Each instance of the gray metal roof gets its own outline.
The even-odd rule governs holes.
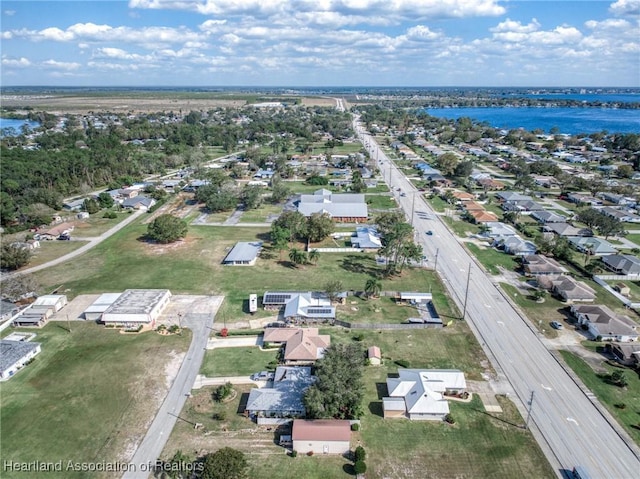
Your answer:
[[[257,257],[262,247],[263,243],[262,241],[258,241],[254,242],[237,242],[232,249],[227,255],[222,263],[247,262],[251,262]]]
[[[25,356],[38,347],[42,343],[32,342],[1,340],[0,343],[0,370],[4,371],[16,363]]]

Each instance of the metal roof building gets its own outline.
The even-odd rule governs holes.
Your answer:
[[[1,340],[0,343],[0,379],[6,379],[12,376],[41,351],[41,344],[36,342]]]
[[[109,306],[104,312],[102,316],[102,323],[124,326],[142,325],[149,324],[154,325],[156,320],[160,315],[162,311],[170,301],[171,295],[170,290],[137,290],[131,289],[123,292],[114,303]]]
[[[298,211],[308,218],[314,213],[326,213],[333,219],[337,221],[366,222],[368,218],[368,208],[363,194],[337,194],[325,189],[316,190],[313,195],[305,194],[301,195],[298,207]]]
[[[258,241],[254,242],[237,242],[221,263],[227,265],[239,265],[250,266],[255,264],[262,247],[263,243],[262,241]]]

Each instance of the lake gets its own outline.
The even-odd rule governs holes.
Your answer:
[[[31,129],[36,128],[40,126],[39,122],[25,120],[13,119],[0,118],[0,136],[5,136],[5,132],[9,136],[16,136],[22,133],[22,125],[27,124]],[[13,133],[4,131],[7,129],[15,130]]]
[[[561,133],[574,135],[596,133],[604,131],[611,133],[635,133],[640,134],[640,110],[628,109],[600,108],[536,107],[492,107],[480,108],[469,107],[465,108],[428,108],[423,111],[432,116],[451,119],[457,119],[461,117],[468,117],[481,122],[485,122],[496,128],[507,129],[515,129],[522,128],[529,131],[539,129],[547,133],[554,127]]]

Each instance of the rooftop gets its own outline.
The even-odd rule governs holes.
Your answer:
[[[138,290],[130,289],[125,291],[118,297],[116,301],[108,307],[105,313],[112,314],[149,314],[157,304],[168,294],[170,294],[169,290],[152,289],[146,290]]]
[[[19,361],[28,354],[39,347],[41,343],[20,341],[0,340],[0,371],[4,371]]]

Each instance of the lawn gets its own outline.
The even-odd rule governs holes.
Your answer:
[[[200,374],[210,377],[241,376],[248,376],[256,372],[271,369],[268,365],[277,359],[278,348],[264,351],[256,346],[254,347],[242,347],[218,348],[206,351]]]
[[[105,232],[131,215],[131,211],[118,213],[117,218],[111,219],[103,217],[104,211],[100,211],[99,213],[92,215],[87,219],[78,221],[75,222],[75,227],[71,235],[73,237],[93,237],[98,236]]]
[[[93,323],[72,322],[70,334],[63,323],[50,323],[41,330],[27,330],[37,334],[35,341],[42,343],[42,352],[34,361],[9,381],[0,385],[1,396],[0,411],[2,426],[2,459],[22,462],[70,460],[75,462],[126,461],[125,450],[141,438],[168,388],[164,369],[189,347],[190,333],[179,336],[162,336],[155,333],[146,333],[139,335],[124,335],[112,330],[108,330]],[[88,477],[68,471],[51,477]],[[5,470],[1,477],[26,477],[19,473],[12,474]]]
[[[40,248],[34,250],[31,258],[25,269],[43,264],[67,254],[78,249],[87,244],[85,241],[63,241],[54,240],[50,241],[40,241]]]
[[[445,200],[436,195],[435,195],[430,198],[427,199],[427,200],[433,209],[438,212],[444,212],[446,208],[451,208],[452,206],[453,205],[449,205]]]
[[[479,233],[479,226],[477,225],[458,218],[460,217],[441,216],[441,217],[450,229],[458,236],[462,238],[466,238],[470,235]]]
[[[500,286],[523,311],[534,327],[540,331],[544,331],[545,337],[554,338],[558,336],[557,331],[551,327],[549,323],[554,320],[566,325],[567,316],[564,312],[567,305],[550,295],[545,296],[544,303],[537,303],[530,295],[519,292],[514,286],[504,283],[500,283]]]
[[[491,275],[496,275],[500,274],[500,268],[503,268],[509,271],[514,271],[517,267],[517,262],[514,256],[491,247],[481,248],[472,243],[466,243],[466,246]]]
[[[398,208],[398,205],[393,197],[389,195],[376,195],[369,194],[365,195],[367,205],[370,209],[374,209],[385,210]]]
[[[240,218],[239,223],[261,223],[268,222],[272,218],[282,213],[283,207],[281,204],[263,204],[258,208],[245,211]]]
[[[617,367],[604,363],[603,365],[610,373],[617,369],[625,372],[628,384],[624,389],[607,383],[604,379],[594,372],[592,368],[576,355],[567,351],[560,351],[565,361],[587,386],[606,407],[630,435],[636,443],[640,445],[640,423],[638,413],[640,409],[640,379],[637,373],[629,369]],[[623,404],[625,408],[617,407]]]
[[[639,249],[640,247],[640,234],[632,233],[625,235],[625,237],[626,239],[634,243]],[[633,228],[629,228],[627,229],[631,229]]]

